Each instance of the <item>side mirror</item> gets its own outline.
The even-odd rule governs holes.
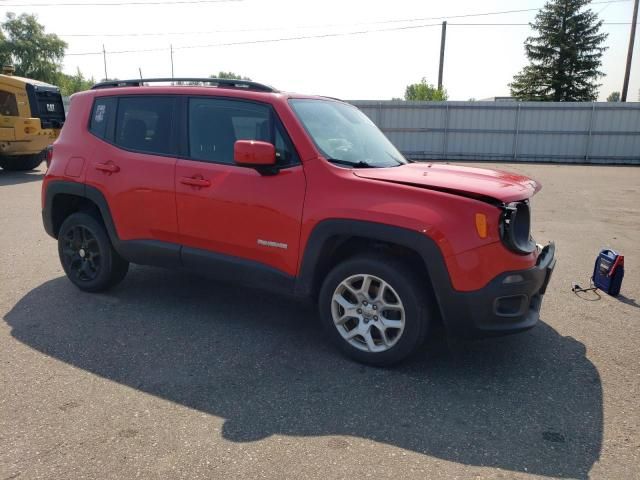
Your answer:
[[[278,172],[276,165],[276,154],[274,145],[267,142],[251,140],[237,140],[234,145],[234,160],[237,165],[254,168],[264,175],[272,175]]]

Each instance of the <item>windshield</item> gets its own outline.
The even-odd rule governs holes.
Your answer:
[[[353,106],[334,101],[310,99],[291,99],[290,103],[295,113],[313,140],[315,144],[329,161],[347,166],[358,167],[392,167],[407,163],[403,156],[365,114]]]

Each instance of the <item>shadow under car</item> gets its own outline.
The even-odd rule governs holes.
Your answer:
[[[314,308],[264,293],[213,282],[192,275],[144,267],[132,267],[127,279],[109,294],[88,294],[78,291],[64,276],[47,282],[27,293],[5,317],[14,338],[36,350],[110,380],[225,419],[222,436],[233,442],[255,441],[276,434],[300,436],[345,435],[363,438],[459,463],[560,477],[585,478],[601,451],[603,425],[602,388],[598,371],[585,355],[585,346],[574,339],[561,336],[545,322],[521,335],[458,344],[425,352],[393,369],[376,369],[351,362],[329,347],[322,337]]]

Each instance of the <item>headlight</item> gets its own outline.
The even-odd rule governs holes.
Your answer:
[[[528,200],[519,202],[514,202],[504,205],[500,223],[500,232],[503,243],[511,250],[522,255],[531,253],[536,249],[536,245],[530,234],[531,217],[529,204]]]

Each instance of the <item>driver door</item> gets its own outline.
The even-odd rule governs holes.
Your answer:
[[[266,269],[288,276],[296,275],[300,232],[305,186],[304,172],[291,142],[272,108],[267,104],[225,98],[193,97],[187,100],[188,150],[184,158],[178,160],[176,168],[176,195],[179,232],[183,246],[182,259],[185,266],[197,269],[236,265],[246,271]],[[233,148],[235,140],[265,140],[275,144],[281,169],[277,175],[264,176],[253,169],[234,165]]]

